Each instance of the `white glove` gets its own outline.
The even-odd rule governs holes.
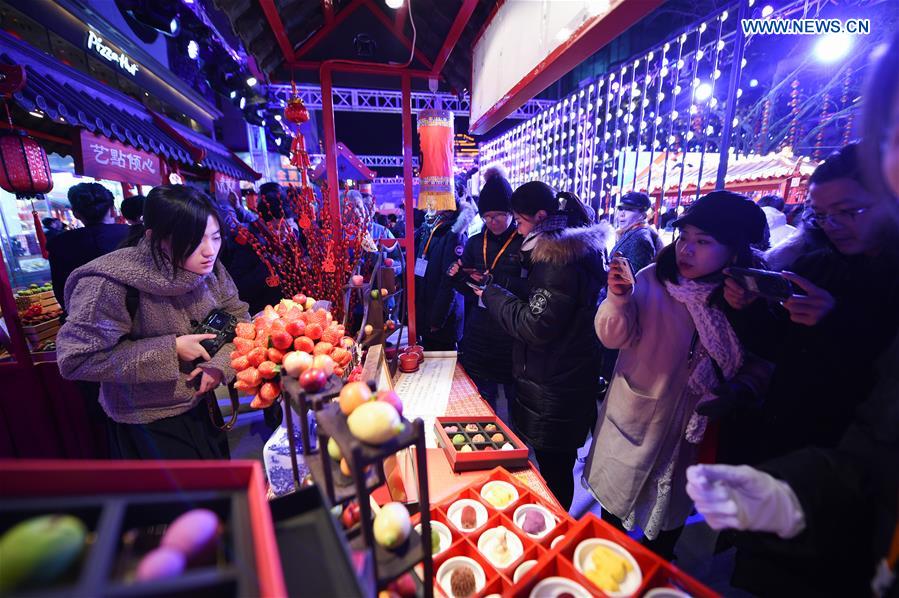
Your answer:
[[[702,514],[709,526],[716,530],[731,529],[750,531],[772,532],[785,539],[793,538],[805,529],[804,513],[795,494],[788,484],[750,466],[710,465],[698,465],[687,468],[687,493],[694,501],[697,511]]]

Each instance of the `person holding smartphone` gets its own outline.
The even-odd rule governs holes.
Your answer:
[[[453,280],[456,288],[466,299],[465,327],[459,346],[459,360],[476,385],[480,394],[496,410],[500,384],[510,405],[515,396],[512,355],[514,341],[489,314],[484,303],[474,293],[473,287],[481,287],[492,281],[509,290],[518,297],[524,297],[526,285],[520,251],[523,239],[518,233],[511,206],[512,187],[497,169],[489,169],[484,176],[486,181],[478,197],[478,210],[484,222],[484,230],[468,239],[461,257],[450,268],[448,273]]]
[[[744,266],[753,262],[751,246],[763,237],[765,216],[753,202],[741,195],[721,190],[700,197],[674,225],[681,232],[675,243],[662,250],[656,262],[635,275],[623,255],[614,257],[608,274],[608,295],[595,314],[595,331],[604,346],[621,350],[593,433],[594,441],[584,469],[584,478],[603,508],[603,519],[629,530],[640,527],[650,548],[669,560],[692,505],[684,489],[686,467],[696,463],[709,419],[704,406],[722,398],[740,402],[755,402],[762,395],[771,367],[747,352],[728,321],[722,296],[723,270],[730,265]]]
[[[827,238],[826,248],[802,256],[780,275],[795,289],[779,302],[771,301],[764,316],[750,315],[739,325],[755,330],[753,349],[777,365],[765,401],[758,409],[738,410],[724,416],[720,457],[724,462],[755,464],[806,446],[834,447],[842,436],[859,401],[871,390],[874,382],[874,365],[899,328],[899,230],[888,214],[888,209],[864,184],[857,143],[851,143],[825,159],[809,177],[809,192],[812,221]],[[730,289],[739,285],[733,277],[725,283]],[[756,433],[758,429],[765,429],[764,438]],[[757,302],[751,292],[749,302]]]
[[[70,315],[57,336],[59,370],[65,378],[100,382],[100,404],[112,421],[110,432],[113,456],[134,459],[227,459],[229,454],[226,436],[212,422],[202,396],[233,376],[229,357],[235,345],[228,343],[212,356],[200,342],[214,338],[215,334],[194,334],[190,331],[214,309],[222,310],[242,321],[249,321],[247,304],[240,300],[234,283],[218,259],[222,241],[222,222],[213,202],[206,195],[184,185],[156,186],[147,196],[142,229],[131,234],[132,246],[114,251],[79,268],[69,277],[65,292]],[[129,291],[137,302],[133,315],[129,311]]]
[[[569,509],[574,493],[573,468],[596,412],[596,403],[599,397],[599,370],[600,346],[589,326],[606,276],[603,259],[606,242],[612,231],[606,223],[589,227],[590,215],[577,197],[567,193],[557,193],[545,183],[534,181],[519,186],[512,194],[511,205],[523,242],[521,248],[523,266],[527,271],[526,300],[495,282],[477,292],[490,314],[504,331],[514,339],[513,365],[516,384],[516,400],[509,405],[515,429],[533,449],[542,475],[563,508]]]

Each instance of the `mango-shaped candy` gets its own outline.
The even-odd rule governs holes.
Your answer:
[[[358,439],[369,444],[382,444],[397,436],[403,430],[404,425],[396,409],[387,402],[377,401],[360,404],[349,416],[347,422],[350,432]]]

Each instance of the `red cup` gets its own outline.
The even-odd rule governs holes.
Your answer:
[[[403,352],[415,353],[418,357],[418,362],[421,363],[424,361],[424,348],[419,345],[412,345],[414,346],[408,346]]]
[[[419,356],[413,352],[405,352],[399,356],[400,366],[400,370],[407,373],[416,371],[420,365]]]

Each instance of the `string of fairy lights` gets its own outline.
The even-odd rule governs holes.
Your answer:
[[[642,54],[612,68],[549,108],[480,147],[481,165],[502,164],[514,186],[535,179],[543,180],[558,189],[573,192],[599,210],[608,210],[622,194],[632,189],[646,190],[661,169],[661,185],[651,185],[665,189],[676,179],[679,190],[684,188],[684,153],[698,154],[701,165],[707,152],[718,152],[723,143],[721,138],[724,108],[728,100],[737,102],[742,93],[740,88],[732,99],[721,97],[720,83],[734,66],[737,18],[730,18],[737,5],[717,13]],[[653,162],[663,152],[664,156],[658,165]],[[746,0],[751,7],[755,0]]]

